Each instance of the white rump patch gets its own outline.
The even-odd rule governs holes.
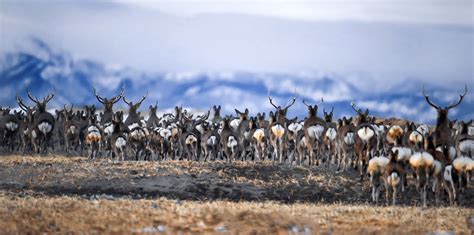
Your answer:
[[[379,156],[381,157],[375,157],[369,160],[368,169],[367,167],[367,172],[372,175],[376,173],[381,173],[384,167],[389,163],[389,159],[383,156]]]
[[[131,130],[138,128],[142,128],[141,127],[138,123],[134,123],[130,125],[129,124],[128,129]]]
[[[217,144],[217,137],[215,136],[210,136],[208,140],[207,141],[207,145],[209,145],[213,146]]]
[[[202,134],[204,134],[204,130],[202,126],[202,124],[200,124],[196,126],[196,129]]]
[[[326,137],[330,139],[328,140],[334,141],[337,136],[337,131],[333,128],[329,128],[326,132]]]
[[[374,135],[375,134],[373,130],[369,127],[366,126],[358,130],[357,133],[359,137],[360,138],[365,142],[369,141]]]
[[[187,145],[194,144],[196,141],[197,143],[197,138],[193,135],[188,135],[186,138],[185,142]]]
[[[416,131],[412,131],[414,132],[411,132],[409,136],[409,140],[414,143],[422,143],[423,141],[423,135]]]
[[[440,162],[436,160],[434,160],[432,167],[433,173],[434,175],[438,175],[440,174],[442,169],[442,165],[441,162]]]
[[[229,148],[233,148],[238,145],[238,143],[234,136],[229,136],[228,139],[227,145]]]
[[[443,177],[444,175],[444,180],[450,182],[452,181],[452,165],[449,165],[445,167]]]
[[[417,152],[412,155],[409,161],[410,165],[414,168],[427,168],[432,166],[433,164],[434,159],[432,155],[429,153],[424,151],[422,152]]]
[[[248,139],[250,132],[249,131],[245,131],[244,134],[244,138],[247,139]]]
[[[301,130],[303,129],[303,125],[302,125],[299,123],[292,123],[288,126],[288,130],[294,133],[296,133]]]
[[[423,124],[419,126],[416,130],[422,134],[422,135],[426,136],[429,132],[429,127],[425,124]]]
[[[389,175],[391,176],[388,176],[387,181],[392,187],[396,187],[400,182],[400,178],[398,174],[399,173],[393,172]]]
[[[11,131],[15,131],[18,127],[18,124],[14,122],[7,122],[5,125],[7,130]]]
[[[348,132],[344,138],[344,142],[348,145],[353,145],[354,143],[354,133],[352,132]]]
[[[159,133],[162,138],[168,139],[172,134],[170,130],[169,129],[161,128],[163,129],[159,130]]]
[[[467,170],[468,166],[472,165],[474,160],[473,161],[470,157],[462,156],[455,159],[452,164],[455,169],[460,172],[464,172]]]
[[[104,131],[104,132],[106,135],[110,135],[112,134],[114,129],[114,125],[112,123],[108,123],[103,126],[105,126]]]
[[[87,131],[90,132],[100,132],[98,128],[95,126],[91,126],[89,127],[88,127]]]
[[[52,131],[52,125],[46,122],[43,122],[38,125],[38,129],[45,135],[50,132]]]
[[[394,152],[398,150],[397,161],[408,161],[412,155],[412,150],[410,148],[404,147],[394,147],[391,149],[393,153]]]
[[[119,137],[116,139],[115,146],[120,149],[124,147],[126,145],[126,141],[125,138],[121,137]]]
[[[469,140],[464,140],[460,142],[459,143],[459,149],[461,153],[466,154],[470,153],[474,153],[474,140],[468,139]]]
[[[469,126],[468,129],[468,135],[474,136],[474,126]]]
[[[265,136],[265,133],[263,128],[259,128],[261,129],[258,129],[254,132],[253,137],[255,139],[260,142],[261,141],[262,141]]]
[[[235,130],[237,130],[240,124],[241,120],[239,119],[235,119],[230,122],[230,126]]]
[[[309,137],[314,138],[318,140],[320,139],[324,131],[324,126],[320,125],[317,125],[313,126],[309,126],[307,130]]]
[[[284,136],[283,135],[285,134],[285,128],[282,126],[278,124],[271,127],[272,134],[273,133],[276,137],[280,138]]]

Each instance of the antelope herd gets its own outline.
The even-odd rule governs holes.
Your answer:
[[[410,184],[408,176],[413,175],[411,185],[419,192],[422,205],[427,206],[427,191],[434,192],[436,205],[446,198],[452,204],[459,200],[469,185],[474,167],[474,120],[456,122],[448,119],[448,111],[460,104],[467,92],[467,86],[458,101],[444,108],[433,103],[423,89],[423,95],[427,103],[437,111],[437,124],[433,127],[408,121],[396,122],[376,118],[369,115],[369,110],[358,109],[354,101],[351,105],[356,116],[333,120],[334,108],[318,117],[318,108],[324,101],[312,105],[302,101],[309,111],[305,119],[288,119],[287,111],[296,101],[296,96],[286,106],[277,106],[269,95],[269,102],[276,109],[268,113],[258,113],[255,117],[250,116],[248,108],[243,111],[235,109],[236,116],[221,116],[221,106],[212,106],[213,118],[209,118],[211,110],[200,116],[195,116],[181,107],[175,107],[174,113],[157,114],[157,105],[150,106],[147,120],[138,110],[148,95],[144,95],[137,103],[126,99],[123,88],[116,97],[107,98],[99,96],[94,88],[94,95],[104,108],[99,115],[94,105],[74,110],[73,107],[56,110],[54,115],[47,111],[46,106],[54,97],[54,92],[41,100],[33,96],[28,89],[27,96],[35,104],[30,106],[17,95],[17,101],[20,111],[0,107],[0,145],[6,153],[19,152],[25,154],[45,154],[51,151],[64,151],[69,155],[73,154],[86,155],[92,159],[99,157],[117,160],[151,160],[155,161],[174,160],[201,161],[270,161],[275,164],[333,167],[339,171],[357,170],[362,182],[367,175],[372,191],[372,200],[378,204],[381,190],[385,188],[387,203],[391,198],[393,205]],[[113,105],[122,100],[129,107],[125,121],[123,111],[113,111]]]

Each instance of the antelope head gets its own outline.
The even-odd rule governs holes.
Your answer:
[[[238,115],[241,121],[246,120],[248,120],[249,116],[249,110],[246,108],[244,112],[242,112],[237,109],[235,109],[236,114]]]
[[[47,104],[54,96],[55,95],[54,92],[50,94],[50,93],[40,101],[40,100],[32,95],[28,87],[27,92],[28,96],[30,100],[32,100],[35,104],[36,102],[36,107],[38,112],[41,113],[45,113],[46,111],[46,106]]]
[[[314,105],[310,105],[305,102],[305,100],[303,100],[303,103],[306,107],[307,105],[308,111],[308,117],[316,117],[317,115],[319,105],[320,105],[324,102],[323,98],[321,98],[321,102],[318,102],[320,103]]]
[[[355,102],[351,102],[351,106],[356,113],[358,114],[357,121],[357,125],[368,122],[370,121],[369,114],[369,109],[366,109],[364,113],[361,108],[356,108],[356,106]]]
[[[149,106],[149,114],[152,115],[152,114],[156,116],[157,112],[157,108],[158,108],[157,106],[158,102],[156,102],[154,106],[152,105]]]
[[[429,95],[425,92],[424,85],[423,88],[423,95],[425,98],[428,104],[437,110],[437,126],[443,125],[444,126],[448,126],[449,124],[448,116],[449,110],[459,105],[467,93],[467,85],[465,85],[464,93],[459,95],[459,99],[457,102],[453,103],[450,105],[443,108],[442,107],[437,105],[430,100]]]
[[[296,93],[295,95],[292,99],[292,100],[288,102],[286,106],[285,105],[283,109],[281,106],[279,106],[275,105],[275,104],[270,96],[269,94],[268,97],[270,103],[276,110],[275,114],[279,120],[286,118],[286,115],[289,108],[295,103],[296,99]]]
[[[214,105],[213,108],[214,113],[214,117],[220,117],[221,106],[219,104],[218,106]]]
[[[124,88],[122,88],[118,96],[113,97],[109,99],[108,98],[104,98],[98,95],[95,88],[93,88],[94,92],[94,94],[99,102],[103,104],[104,106],[105,111],[109,111],[112,112],[113,105],[122,99],[122,98],[124,94]]]
[[[137,114],[139,108],[142,103],[146,98],[148,94],[148,90],[147,92],[141,99],[141,100],[134,104],[134,103],[130,101],[131,102],[127,101],[127,100],[125,96],[123,96],[123,100],[129,107],[129,115],[132,114]]]
[[[324,116],[324,118],[326,122],[332,122],[334,108],[333,106],[330,112],[326,112],[324,108],[323,110]]]

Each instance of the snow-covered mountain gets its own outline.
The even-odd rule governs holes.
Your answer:
[[[72,103],[77,106],[87,104],[98,104],[91,90],[95,87],[101,96],[113,96],[124,86],[128,100],[137,100],[148,91],[149,95],[142,108],[143,109],[158,101],[159,109],[168,109],[178,105],[204,110],[215,104],[222,104],[224,113],[232,113],[234,108],[243,109],[247,107],[253,113],[273,110],[267,98],[269,92],[276,103],[283,105],[293,97],[296,91],[299,100],[290,110],[289,116],[298,116],[303,117],[306,113],[306,108],[300,101],[304,99],[308,102],[318,102],[322,96],[325,100],[323,107],[327,110],[334,106],[336,117],[354,114],[350,104],[354,99],[360,108],[369,108],[372,114],[379,116],[408,118],[416,121],[433,122],[436,116],[435,111],[427,105],[421,94],[422,83],[414,79],[409,79],[390,87],[374,83],[369,78],[362,76],[343,76],[335,74],[315,73],[284,74],[239,72],[204,72],[158,73],[153,74],[145,73],[126,67],[104,64],[94,61],[74,58],[66,52],[55,50],[39,39],[33,38],[26,49],[4,54],[0,60],[0,106],[16,106],[15,98],[16,92],[25,98],[28,86],[36,97],[41,97],[55,89],[56,95],[50,106],[57,107]],[[427,85],[427,90],[435,101],[443,105],[455,101],[462,90],[462,86],[451,86]],[[474,99],[472,93],[469,93],[462,104],[451,112],[451,119],[470,119],[474,117]],[[122,102],[118,106],[125,106]]]

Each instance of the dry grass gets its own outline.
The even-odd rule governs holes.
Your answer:
[[[312,168],[280,166],[273,166],[269,163],[248,163],[236,162],[231,165],[220,162],[212,163],[186,162],[114,162],[102,159],[93,161],[78,157],[50,156],[45,157],[15,156],[1,156],[0,161],[0,234],[77,233],[97,234],[108,233],[118,234],[137,233],[206,233],[249,234],[300,233],[319,234],[323,233],[404,234],[408,233],[421,234],[438,231],[447,231],[471,235],[474,222],[473,197],[466,197],[465,207],[446,207],[422,209],[416,206],[417,195],[407,195],[402,207],[383,207],[366,204],[370,199],[368,186],[357,181],[358,177],[352,173],[338,173],[322,168]],[[471,188],[466,196],[473,195]]]
[[[200,233],[215,233],[219,232],[248,234],[256,232],[262,234],[277,233],[286,234],[295,231],[313,234],[332,232],[339,233],[372,233],[399,234],[412,233],[421,234],[436,231],[448,231],[466,235],[472,232],[468,226],[468,218],[473,217],[473,210],[465,208],[440,208],[425,210],[414,207],[378,207],[358,205],[283,204],[272,202],[257,203],[253,202],[238,202],[216,201],[210,202],[178,201],[165,199],[149,200],[129,200],[125,199],[111,200],[100,199],[96,200],[81,199],[76,197],[39,197],[35,196],[19,197],[3,193],[0,197],[0,228],[6,233],[81,233],[133,233],[160,232],[175,233],[179,232]]]

